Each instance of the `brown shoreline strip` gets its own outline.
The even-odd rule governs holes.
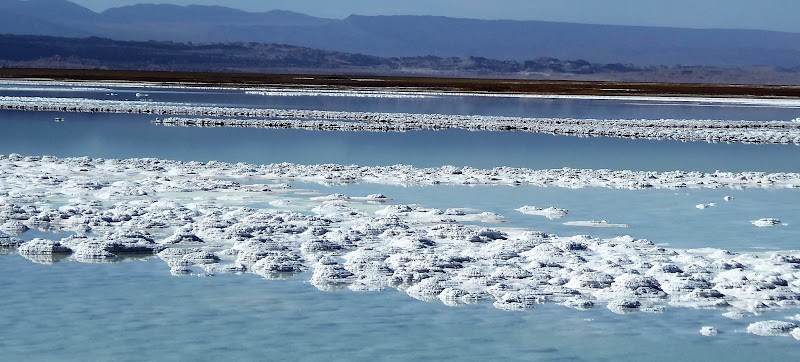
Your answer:
[[[407,88],[449,91],[540,94],[627,96],[700,96],[800,98],[800,86],[740,85],[679,83],[646,83],[591,81],[560,81],[501,79],[445,78],[316,74],[211,73],[189,72],[94,70],[70,69],[27,69],[1,68],[0,79],[45,78],[43,79],[94,81],[124,81],[174,83],[189,85],[219,85],[254,86],[275,85],[324,86],[357,88]]]

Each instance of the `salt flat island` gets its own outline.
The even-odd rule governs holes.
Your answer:
[[[649,119],[634,120],[620,119],[612,120],[555,118],[537,118],[427,114],[328,111],[318,110],[194,106],[159,102],[102,100],[80,98],[6,97],[0,96],[0,109],[11,110],[105,113],[129,113],[163,115],[180,115],[230,117],[249,117],[244,119],[218,118],[186,118],[172,117],[153,120],[157,124],[170,125],[216,127],[222,126],[352,131],[407,131],[427,129],[458,129],[500,131],[520,131],[589,137],[603,136],[641,139],[666,139],[688,141],[795,144],[800,144],[800,121],[744,121]]]
[[[160,145],[142,141],[141,157],[115,157],[114,148],[88,143],[77,156],[74,151],[48,155],[0,146],[0,260],[26,260],[26,268],[59,268],[74,264],[111,269],[127,264],[142,265],[187,288],[204,288],[195,280],[220,280],[234,286],[254,278],[293,290],[309,285],[316,291],[303,293],[309,304],[340,303],[342,297],[368,301],[403,292],[390,308],[430,308],[434,304],[460,316],[505,313],[497,320],[524,320],[539,313],[588,323],[598,318],[627,330],[629,325],[655,325],[692,336],[709,355],[736,344],[756,354],[765,345],[775,356],[792,357],[800,329],[794,318],[800,309],[800,248],[795,247],[800,169],[790,162],[774,161],[780,172],[677,169],[657,172],[646,167],[660,160],[648,160],[638,169],[508,167],[500,158],[492,168],[461,165],[418,166],[411,158],[407,164],[266,163],[226,162],[195,159],[189,149],[181,160],[157,156]],[[168,88],[154,84],[78,83],[68,85],[37,81],[27,84],[0,83],[0,131],[13,134],[23,127],[6,116],[24,114],[43,128],[67,130],[82,122],[109,125],[122,134],[130,124],[142,125],[156,135],[166,125],[210,127],[174,129],[224,135],[217,126],[247,127],[261,136],[284,128],[329,132],[332,138],[343,132],[407,131],[461,129],[502,135],[544,133],[574,136],[613,137],[703,143],[727,142],[763,148],[792,147],[800,140],[800,123],[790,120],[728,119],[732,100],[712,107],[702,101],[649,107],[650,119],[588,117],[596,103],[614,99],[561,99],[582,114],[576,117],[538,117],[535,111],[553,101],[540,97],[520,97],[519,107],[531,113],[530,117],[510,116],[497,111],[471,115],[435,108],[440,99],[463,96],[465,105],[480,107],[501,97],[417,92],[404,97],[389,89],[362,94],[349,90],[326,91],[279,89]],[[352,102],[399,102],[406,112],[338,109],[338,102],[352,98]],[[745,109],[757,118],[775,107],[791,114],[792,99]],[[251,97],[243,104],[210,102],[223,91],[230,97]],[[711,117],[679,119],[680,113],[693,106]],[[575,328],[580,339],[591,338],[592,324]],[[644,237],[649,229],[659,229],[669,240]],[[517,190],[505,199],[485,190]],[[607,103],[622,114],[632,104]],[[320,106],[303,98],[334,101]],[[648,313],[647,322],[629,313]],[[553,153],[571,155],[556,145]],[[526,157],[551,157],[544,152]],[[20,131],[17,137],[36,137]],[[125,277],[107,283],[126,283]],[[730,234],[738,239],[725,245]],[[337,152],[364,152],[356,148]]]

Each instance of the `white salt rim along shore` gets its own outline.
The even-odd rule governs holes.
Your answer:
[[[354,198],[344,195],[317,200],[317,205],[304,213],[221,204],[223,200],[286,198],[288,194],[272,192],[265,184],[241,185],[231,179],[256,176],[260,167],[246,164],[187,163],[150,159],[116,160],[81,158],[28,157],[0,155],[0,222],[15,220],[35,228],[77,233],[57,241],[41,239],[21,245],[20,254],[38,263],[56,262],[66,256],[80,262],[110,262],[126,256],[159,255],[176,275],[190,274],[253,273],[269,278],[283,278],[306,271],[312,271],[311,283],[323,291],[346,288],[356,291],[399,289],[420,300],[438,300],[452,307],[494,299],[494,306],[506,310],[526,310],[547,302],[583,309],[603,303],[616,313],[662,311],[666,306],[719,309],[729,315],[755,315],[768,310],[800,309],[800,251],[789,251],[740,254],[718,249],[670,249],[630,236],[602,239],[585,236],[562,237],[528,229],[490,228],[465,224],[453,218],[463,216],[466,220],[486,214],[454,209],[450,212],[413,205],[390,205],[369,213],[352,206]],[[753,326],[754,333],[768,335],[778,328],[782,334],[795,332],[787,326],[764,325]],[[50,200],[69,201],[58,207]],[[374,194],[362,200],[382,198]],[[194,195],[205,195],[197,202]]]
[[[594,95],[571,95],[483,92],[434,91],[417,88],[392,88],[380,87],[352,88],[337,86],[311,85],[298,84],[289,86],[277,87],[245,87],[229,85],[211,85],[203,83],[184,82],[180,83],[128,81],[59,81],[43,79],[0,79],[0,85],[8,85],[49,86],[56,85],[80,87],[110,87],[180,89],[237,90],[257,92],[261,91],[266,92],[334,92],[358,94],[364,92],[379,92],[390,94],[432,97],[450,96],[459,97],[523,98],[540,99],[570,99],[649,102],[673,103],[710,104],[767,107],[800,108],[800,99],[757,97],[714,97],[692,96],[671,96],[667,95],[645,96],[616,95],[612,96]],[[306,80],[314,78],[296,78],[300,80]]]
[[[430,129],[459,129],[493,131],[518,131],[589,137],[610,137],[741,143],[800,144],[800,122],[772,121],[738,121],[665,119],[655,120],[617,120],[550,118],[537,118],[434,114],[389,113],[253,108],[195,106],[183,104],[143,101],[99,100],[75,98],[25,97],[0,97],[0,109],[34,111],[125,113],[211,117],[244,117],[265,119],[197,118],[173,117],[152,121],[157,124],[187,126],[222,126],[353,131],[404,131]]]

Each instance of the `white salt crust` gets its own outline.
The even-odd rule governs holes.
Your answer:
[[[613,120],[558,118],[536,118],[460,115],[361,112],[196,106],[182,104],[145,101],[99,100],[78,98],[14,97],[2,96],[0,100],[0,110],[119,113],[192,116],[198,118],[184,118],[174,117],[154,120],[157,124],[184,126],[202,126],[206,127],[223,126],[351,131],[394,131],[460,129],[490,131],[521,131],[587,137],[603,136],[612,137],[739,143],[800,144],[800,122],[772,121],[739,121],[666,119],[654,120],[641,119],[637,120],[621,119]],[[211,118],[207,117],[248,117],[239,119],[233,118]]]
[[[700,334],[704,336],[710,337],[711,336],[715,336],[719,334],[719,330],[717,328],[710,326],[703,326],[700,330]]]
[[[207,163],[174,161],[154,159],[98,159],[87,158],[25,157],[15,154],[6,156],[0,154],[0,172],[7,174],[25,169],[46,173],[53,171],[65,172],[71,169],[81,170],[85,168],[104,177],[115,175],[119,177],[129,174],[146,174],[150,176],[177,175],[194,175],[198,177],[237,178],[318,183],[327,185],[334,184],[367,183],[410,186],[417,185],[531,185],[545,187],[579,188],[598,187],[617,189],[712,189],[729,188],[733,189],[762,188],[767,189],[800,188],[800,173],[728,172],[719,171],[711,173],[680,171],[659,172],[597,169],[574,169],[568,168],[539,170],[526,168],[500,167],[489,169],[448,166],[429,168],[417,168],[409,165],[367,166],[328,164],[302,165],[290,163],[259,165],[243,163],[228,163],[213,161]],[[380,202],[386,198],[381,195],[372,195],[362,198]],[[114,191],[104,189],[103,194]]]
[[[549,219],[560,219],[568,214],[568,210],[566,209],[551,207],[544,208],[540,208],[533,206],[526,206],[521,207],[516,210],[523,214],[539,216],[543,216]]]
[[[438,210],[415,205],[372,206],[375,213],[358,206],[387,196],[350,197],[336,194],[320,198],[291,196],[285,184],[239,184],[236,179],[275,181],[276,177],[262,177],[263,166],[215,163],[187,163],[150,159],[115,160],[80,158],[29,157],[0,155],[0,222],[17,221],[39,230],[72,231],[75,235],[59,240],[38,239],[19,245],[19,253],[37,263],[53,263],[65,258],[82,262],[105,262],[154,254],[165,261],[174,275],[202,275],[252,273],[268,278],[283,278],[310,271],[310,283],[322,290],[374,291],[395,288],[423,301],[439,301],[452,306],[491,301],[496,308],[513,311],[532,309],[542,303],[557,303],[582,310],[602,304],[615,313],[660,312],[667,307],[717,308],[727,316],[749,316],[772,310],[800,309],[800,251],[789,251],[742,254],[713,249],[668,249],[645,240],[625,236],[603,239],[586,236],[561,237],[534,230],[468,225],[473,220],[502,219],[501,215],[461,209]],[[231,205],[229,202],[288,199],[307,206],[305,213]],[[791,322],[752,324],[747,330],[757,335],[788,335],[796,332]],[[300,181],[310,173],[284,174],[282,181]],[[347,170],[339,165],[313,165],[332,172]],[[281,170],[307,167],[282,164]]]
[[[762,218],[760,219],[751,221],[752,224],[758,227],[769,227],[776,226],[781,224],[781,220],[773,218]]]

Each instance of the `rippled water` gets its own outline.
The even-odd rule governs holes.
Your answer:
[[[303,281],[303,276],[287,281],[265,281],[255,276],[181,277],[169,277],[167,265],[157,260],[106,265],[63,262],[50,266],[35,265],[15,255],[0,258],[0,273],[4,279],[3,296],[0,300],[0,317],[5,323],[0,332],[0,349],[5,360],[53,360],[82,361],[87,359],[125,361],[158,360],[291,360],[325,361],[330,360],[565,360],[569,361],[792,360],[800,358],[797,342],[791,338],[757,338],[742,331],[748,321],[720,320],[713,311],[672,309],[662,314],[616,315],[603,308],[582,312],[550,304],[525,312],[503,312],[486,304],[460,308],[416,301],[399,292],[355,293],[347,291],[322,293]],[[700,337],[696,330],[710,322],[726,332],[714,338]],[[774,313],[763,317],[781,318],[788,313]]]
[[[716,170],[777,172],[800,171],[800,146],[790,145],[711,144],[707,143],[606,138],[582,138],[530,133],[490,132],[476,132],[461,130],[397,132],[346,132],[228,128],[165,127],[151,124],[152,116],[141,115],[36,113],[15,111],[0,111],[0,153],[41,154],[60,156],[86,156],[111,158],[151,157],[180,160],[188,160],[262,163],[291,162],[305,164],[328,163],[370,165],[409,164],[422,167],[438,167],[444,165],[469,166],[483,168],[502,166],[537,168],[600,168],[662,171],[679,170],[712,172]],[[54,117],[65,117],[65,122],[53,122]]]
[[[763,338],[744,333],[749,322],[786,318],[798,311],[775,312],[742,320],[721,318],[720,311],[668,308],[666,313],[617,315],[602,307],[582,312],[555,305],[542,305],[531,311],[510,313],[495,309],[489,303],[459,308],[417,301],[398,291],[374,293],[321,292],[306,282],[309,274],[282,281],[267,281],[256,276],[170,277],[168,265],[157,259],[110,264],[83,264],[65,260],[53,265],[36,265],[13,253],[0,257],[0,274],[4,280],[0,301],[0,359],[7,360],[399,360],[574,360],[578,361],[657,360],[798,360],[800,351],[794,338]],[[585,139],[526,133],[472,132],[456,130],[389,133],[166,127],[150,125],[151,116],[1,111],[0,116],[0,153],[116,158],[145,157],[186,160],[268,163],[279,162],[381,165],[401,163],[421,166],[464,165],[485,168],[503,166],[542,168],[575,167],[664,171],[668,170],[800,172],[800,147],[789,145],[736,145],[602,138]],[[531,228],[565,236],[580,234],[609,237],[628,234],[679,248],[714,247],[746,252],[798,249],[800,194],[797,190],[628,190],[466,186],[405,187],[378,185],[327,186],[295,183],[295,187],[359,196],[380,192],[394,199],[391,203],[413,203],[439,208],[464,207],[506,215],[504,226]],[[363,111],[474,114],[546,117],[735,119],[791,119],[797,117],[797,109],[644,102],[458,97],[415,99],[382,99],[334,97],[285,97],[246,95],[241,91],[178,90],[117,87],[111,91],[77,91],[12,90],[0,85],[0,94],[135,99],[135,92],[146,92],[151,100],[203,104]],[[555,221],[514,211],[522,205],[567,208],[570,214]],[[623,229],[595,229],[563,225],[565,221],[602,219],[630,225]],[[748,221],[764,217],[780,218],[787,226],[756,228]],[[702,325],[713,325],[724,332],[711,339],[698,334]],[[23,238],[64,236],[30,230]],[[717,207],[701,210],[694,205],[716,201]]]

